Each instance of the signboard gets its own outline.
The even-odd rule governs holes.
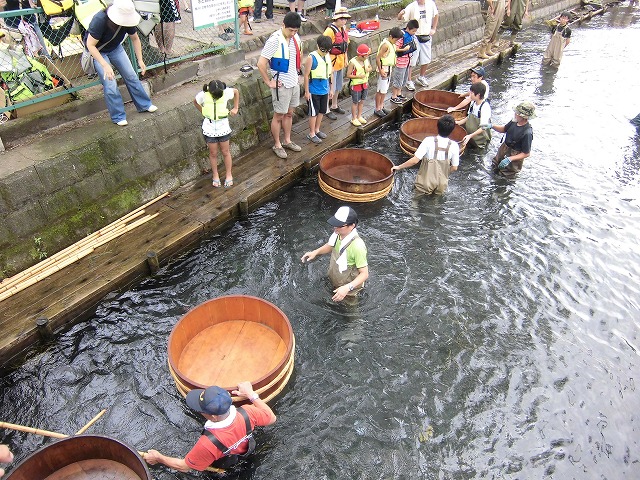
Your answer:
[[[234,0],[191,0],[194,30],[217,26],[223,24],[235,22],[236,9]]]

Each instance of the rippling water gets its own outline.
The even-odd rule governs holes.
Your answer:
[[[515,183],[495,178],[487,168],[498,144],[495,138],[487,154],[467,154],[443,198],[413,198],[414,171],[402,171],[388,200],[356,206],[361,218],[360,232],[368,244],[371,278],[362,299],[355,308],[331,303],[325,259],[305,266],[298,261],[303,252],[325,241],[331,231],[325,221],[340,204],[320,193],[315,179],[307,180],[220,235],[214,237],[134,289],[105,299],[92,320],[75,326],[0,380],[2,420],[72,434],[104,407],[110,410],[89,432],[109,434],[144,450],[153,447],[172,455],[184,455],[196,439],[203,421],[185,407],[166,369],[166,342],[172,326],[188,309],[214,296],[237,293],[257,295],[277,304],[292,321],[297,343],[295,371],[287,388],[273,404],[279,422],[258,434],[259,452],[244,470],[228,474],[226,478],[303,479],[637,478],[639,396],[634,383],[639,374],[640,181],[639,134],[627,120],[639,113],[637,63],[640,41],[639,14],[623,7],[576,29],[559,72],[540,71],[539,60],[549,37],[542,27],[525,32],[523,51],[502,66],[489,68],[495,124],[506,122],[520,99],[529,98],[538,105],[533,152]],[[398,125],[390,125],[368,138],[364,147],[386,152],[398,163],[404,159],[398,148]],[[48,442],[40,437],[1,430],[0,437],[22,458]],[[201,474],[177,474],[157,466],[152,470],[156,480],[205,477]]]

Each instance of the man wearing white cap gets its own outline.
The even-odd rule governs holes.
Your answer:
[[[117,69],[123,79],[138,112],[155,112],[157,109],[144,89],[122,45],[126,35],[130,37],[142,75],[146,73],[146,66],[143,60],[141,44],[136,27],[140,22],[141,18],[135,9],[132,0],[114,0],[113,4],[105,11],[101,11],[95,14],[91,21],[85,40],[87,49],[93,58],[96,71],[102,83],[105,100],[112,122],[120,126],[127,126],[127,122],[123,99],[118,88],[113,67]]]
[[[207,420],[200,438],[184,459],[166,456],[155,450],[149,450],[143,458],[151,465],[161,463],[173,469],[184,472],[192,470],[202,471],[211,465],[220,468],[229,468],[255,450],[255,441],[251,435],[255,426],[264,426],[274,424],[277,418],[270,407],[253,390],[249,381],[240,384],[233,394],[247,399],[253,404],[236,408],[232,403],[231,395],[226,390],[217,386],[191,390],[185,399],[188,406],[203,415]]]
[[[354,296],[364,287],[364,283],[368,278],[367,250],[363,240],[359,236],[356,229],[358,218],[356,212],[348,206],[342,206],[336,212],[334,216],[328,219],[328,223],[334,227],[334,232],[330,237],[326,244],[312,251],[305,253],[300,260],[304,263],[313,260],[316,256],[331,253],[328,275],[335,289],[332,300],[337,302],[341,301],[347,296]]]

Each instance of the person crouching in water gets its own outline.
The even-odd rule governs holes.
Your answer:
[[[459,125],[463,125],[467,133],[463,140],[463,145],[471,144],[469,146],[480,148],[485,148],[491,140],[491,132],[490,128],[491,114],[491,108],[488,102],[484,98],[486,88],[484,84],[479,82],[470,85],[470,96],[471,102],[469,106],[467,117],[456,122]]]
[[[347,206],[342,206],[336,212],[334,216],[328,219],[328,223],[333,226],[334,232],[324,245],[312,251],[306,252],[301,259],[303,263],[311,261],[319,255],[331,253],[330,263],[328,273],[329,278],[335,288],[332,300],[338,303],[348,296],[353,297],[364,287],[364,283],[368,278],[367,250],[364,241],[360,238],[356,229],[358,222],[358,217],[355,211]]]
[[[202,131],[209,150],[209,158],[212,170],[212,185],[218,189],[221,185],[217,166],[218,144],[222,152],[226,175],[224,184],[225,188],[233,186],[232,167],[232,159],[230,151],[230,142],[231,130],[228,119],[228,114],[237,115],[239,107],[239,91],[234,88],[227,87],[223,81],[213,80],[204,86],[203,90],[197,94],[193,102],[204,118],[202,126]],[[234,99],[234,107],[228,111],[227,101]]]
[[[569,45],[572,32],[568,25],[570,17],[569,12],[563,12],[559,18],[559,23],[553,27],[551,32],[552,34],[549,44],[543,56],[542,64],[558,67],[560,65],[563,55],[564,49]]]
[[[453,116],[447,114],[438,119],[437,125],[438,135],[434,137],[426,137],[420,144],[413,157],[400,165],[392,167],[391,171],[398,171],[411,167],[422,160],[415,182],[415,187],[418,192],[426,194],[443,194],[447,188],[450,172],[457,170],[459,163],[459,147],[457,143],[449,138],[456,125]]]
[[[308,105],[309,123],[309,127],[310,131],[307,137],[310,141],[317,144],[323,142],[321,141],[328,136],[319,129],[323,118],[323,114],[328,111],[329,100],[333,95],[330,88],[330,80],[332,76],[332,71],[331,60],[329,52],[333,43],[330,37],[322,35],[317,38],[317,50],[309,54],[304,63],[304,86],[305,96]]]
[[[533,136],[533,130],[531,125],[527,120],[535,118],[535,106],[530,102],[523,102],[514,108],[515,116],[514,120],[510,121],[505,125],[493,125],[492,129],[505,134],[504,140],[493,160],[492,165],[494,173],[501,175],[508,178],[513,178],[522,168],[524,159],[529,158]]]

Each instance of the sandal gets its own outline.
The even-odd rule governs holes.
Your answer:
[[[226,179],[224,183],[224,187],[227,188],[232,187],[234,183],[233,182],[233,178],[229,179]]]
[[[213,179],[212,182],[212,186],[216,188],[217,188],[221,187],[221,183],[220,179]]]

